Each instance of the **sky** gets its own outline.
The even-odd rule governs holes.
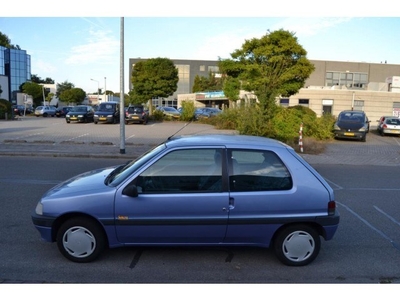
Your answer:
[[[89,93],[96,93],[98,87],[116,92],[129,91],[129,58],[153,58],[160,57],[174,59],[213,60],[231,58],[230,54],[241,47],[245,40],[264,36],[267,32],[282,29],[295,33],[299,43],[307,52],[307,58],[311,60],[323,60],[377,63],[400,64],[400,8],[393,4],[389,5],[362,4],[358,1],[340,1],[330,2],[329,7],[319,1],[307,0],[300,1],[289,0],[283,5],[277,4],[271,7],[268,1],[248,1],[244,7],[242,1],[218,1],[203,0],[199,6],[186,8],[189,2],[183,1],[150,1],[144,4],[133,4],[128,6],[120,0],[110,1],[113,5],[91,0],[80,1],[72,0],[67,2],[59,1],[57,7],[52,0],[39,0],[32,3],[27,1],[22,12],[20,7],[9,7],[7,12],[0,13],[0,32],[8,36],[12,44],[18,45],[31,56],[31,73],[43,79],[50,77],[58,84],[67,81]]]

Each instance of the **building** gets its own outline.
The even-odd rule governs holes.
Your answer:
[[[278,103],[283,106],[305,105],[315,111],[318,116],[328,113],[336,115],[341,111],[347,109],[360,109],[365,111],[373,123],[382,115],[400,115],[400,65],[381,63],[328,61],[309,60],[315,65],[315,70],[307,80],[304,87],[296,94],[288,98],[277,99]],[[153,105],[181,106],[181,102],[187,100],[195,102],[195,106],[226,106],[228,102],[226,98],[220,95],[218,97],[212,93],[191,93],[195,76],[201,76],[208,77],[209,71],[218,74],[218,61],[202,60],[187,60],[171,59],[178,69],[179,79],[177,91],[171,96],[165,99],[153,99]],[[251,101],[255,97],[250,93],[242,91],[240,97],[245,101]],[[130,59],[130,73],[135,63],[144,59]],[[130,82],[130,90],[133,87]]]
[[[24,83],[31,80],[31,57],[27,54],[25,50],[15,49],[11,49],[1,46],[0,47],[0,84],[2,92],[0,98],[5,99],[15,104],[17,103],[18,94],[20,89],[20,86]]]

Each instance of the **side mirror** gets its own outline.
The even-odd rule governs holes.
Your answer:
[[[128,185],[127,188],[126,186],[122,192],[122,194],[130,197],[138,197],[138,190],[136,186],[137,185]]]

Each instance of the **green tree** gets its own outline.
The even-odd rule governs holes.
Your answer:
[[[145,103],[154,98],[171,96],[177,89],[177,84],[179,79],[178,75],[178,71],[171,59],[165,58],[155,58],[138,62],[133,67],[131,80],[133,87],[129,94],[130,99],[130,103]],[[152,113],[152,101],[150,101],[150,113]]]
[[[67,81],[64,81],[64,82],[57,84],[57,90],[56,95],[60,100],[60,94],[67,90],[75,88],[75,86],[74,84]]]
[[[0,86],[0,97],[3,91],[1,85]]]
[[[216,77],[215,73],[209,72],[209,76],[207,77],[196,75],[193,86],[192,91],[193,93],[200,92],[214,91],[218,91],[222,90],[223,84],[223,83],[222,79],[217,77]]]
[[[31,82],[25,82],[21,87],[22,92],[31,96],[32,96],[33,100],[35,106],[43,105],[43,101],[44,101],[43,97],[44,89],[43,91],[43,86],[37,83]]]
[[[280,29],[280,30],[269,32],[259,39],[255,38],[245,41],[241,48],[234,51],[231,55],[231,59],[220,60],[219,65],[220,71],[241,81],[242,85],[242,89],[254,92],[257,97],[264,115],[267,121],[273,118],[276,105],[275,98],[281,95],[288,97],[298,92],[304,85],[306,80],[315,69],[314,65],[306,58],[307,52],[298,42],[293,32]]]
[[[237,78],[231,77],[229,76],[224,79],[223,86],[223,90],[224,94],[229,100],[234,102],[236,107],[236,101],[239,100],[240,88],[240,82]]]
[[[45,79],[44,80],[39,77],[35,74],[31,74],[31,81],[39,84],[41,83],[42,84],[54,84],[55,81],[52,79],[48,77]]]
[[[64,102],[71,104],[75,104],[77,105],[81,104],[84,100],[86,96],[86,92],[84,91],[80,88],[70,88],[72,89],[67,89],[60,93],[59,99]]]
[[[15,45],[11,44],[11,41],[8,36],[0,32],[0,46],[1,46],[12,49],[16,49],[20,50],[20,47],[17,45],[13,46]]]

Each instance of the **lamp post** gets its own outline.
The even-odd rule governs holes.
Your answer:
[[[108,101],[106,91],[106,77],[104,77],[104,97],[105,101]]]
[[[97,104],[99,104],[99,81],[98,80],[90,79],[91,80],[97,82],[98,86],[97,91]]]

